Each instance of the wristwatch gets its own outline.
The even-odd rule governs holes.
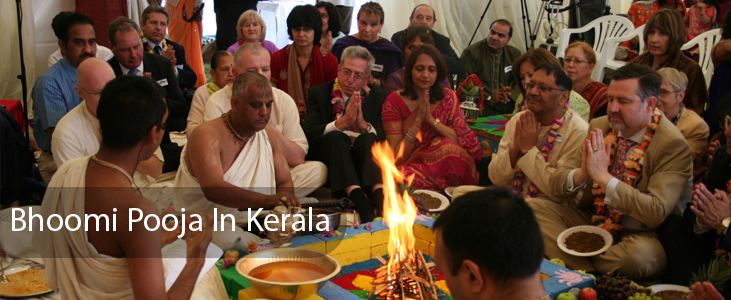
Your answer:
[[[723,219],[721,223],[721,224],[717,230],[717,234],[719,235],[723,235],[724,232],[728,229],[731,224],[731,217],[726,217],[728,218]]]

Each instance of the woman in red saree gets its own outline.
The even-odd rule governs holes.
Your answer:
[[[470,184],[477,184],[479,176],[475,166],[482,158],[482,149],[475,134],[469,129],[459,106],[459,102],[453,91],[443,87],[440,83],[446,77],[447,69],[444,58],[434,46],[424,45],[414,49],[407,62],[404,75],[404,87],[390,94],[383,103],[382,115],[386,139],[396,154],[403,147],[403,154],[397,161],[398,168],[406,177],[413,176],[412,186],[416,189],[442,190],[448,187]]]
[[[307,98],[309,89],[316,86],[333,80],[337,77],[338,67],[338,62],[335,56],[327,50],[321,50],[314,41],[320,41],[322,32],[322,20],[319,10],[311,5],[295,6],[286,20],[290,37],[294,42],[272,54],[271,59],[271,84],[280,89],[291,96],[296,103],[299,111],[301,123],[305,120]]]

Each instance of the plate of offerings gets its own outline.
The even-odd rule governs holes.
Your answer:
[[[5,276],[7,276],[8,282],[0,283],[0,298],[21,298],[41,296],[53,292],[53,290],[46,284],[45,277],[45,266],[41,264],[20,262],[20,263],[4,269]]]
[[[444,210],[448,207],[450,203],[448,199],[443,195],[437,192],[428,190],[415,190],[412,196],[417,206],[421,203],[429,212],[440,212]]]
[[[599,227],[588,225],[577,226],[566,229],[557,237],[557,244],[562,251],[575,256],[584,257],[596,256],[606,251],[613,244],[613,237],[609,232]]]

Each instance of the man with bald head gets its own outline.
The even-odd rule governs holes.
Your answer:
[[[420,4],[415,7],[409,19],[409,27],[414,27],[420,25],[428,27],[435,43],[435,46],[444,57],[447,64],[449,74],[461,74],[463,71],[463,66],[459,57],[451,46],[449,38],[433,30],[434,25],[437,21],[435,12],[433,8],[426,4]],[[408,27],[407,29],[394,33],[391,38],[391,41],[398,46],[401,42],[401,40],[408,30]]]
[[[309,149],[308,141],[301,126],[299,112],[294,100],[286,93],[272,86],[272,91],[274,100],[269,125],[276,129],[275,133],[285,155],[295,187],[295,194],[299,197],[307,196],[315,190],[325,184],[327,177],[327,168],[323,163],[316,161],[305,161],[305,157]],[[244,44],[234,54],[234,67],[232,71],[234,78],[248,72],[260,73],[269,80],[271,76],[270,55],[265,48],[257,44]],[[220,118],[222,114],[231,109],[232,85],[230,84],[211,95],[205,106],[203,122]]]
[[[181,165],[175,178],[174,205],[179,212],[195,212],[199,211],[222,214],[231,214],[235,216],[237,225],[248,223],[248,213],[236,211],[240,208],[254,208],[280,205],[299,206],[299,200],[294,194],[293,183],[287,168],[287,163],[274,127],[268,125],[274,101],[271,85],[268,78],[258,73],[248,72],[238,76],[233,84],[230,101],[231,109],[217,118],[202,124],[189,136],[188,143],[182,152]],[[237,226],[232,233],[230,223],[214,234],[213,242],[225,248],[237,237],[241,237],[245,245],[252,240],[259,241],[253,235],[245,233]]]
[[[83,99],[81,103],[64,116],[58,123],[54,132],[52,143],[53,160],[58,167],[75,158],[92,155],[98,152],[101,144],[101,130],[96,113],[101,93],[106,84],[116,77],[113,70],[107,62],[97,58],[90,58],[80,63],[77,74],[77,85],[75,89],[79,96]],[[138,187],[145,187],[155,182],[155,178],[162,173],[163,159],[162,153],[159,148],[151,158],[140,163],[133,177]]]

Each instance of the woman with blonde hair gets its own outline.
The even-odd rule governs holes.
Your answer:
[[[596,61],[596,56],[591,46],[585,42],[577,41],[570,44],[565,50],[565,58],[563,67],[572,80],[573,86],[573,90],[581,95],[590,104],[590,110],[589,121],[594,118],[607,115],[607,92],[608,88],[606,84],[593,80],[591,77]]]
[[[272,42],[265,40],[266,34],[266,25],[263,19],[259,13],[253,10],[248,10],[241,14],[237,23],[237,31],[238,41],[229,47],[227,51],[235,55],[236,50],[242,45],[248,43],[260,43],[270,54],[279,50],[276,45]]]
[[[663,79],[660,91],[660,97],[657,103],[657,108],[661,110],[669,120],[675,124],[681,132],[690,146],[694,157],[706,147],[709,135],[709,126],[698,114],[691,110],[685,109],[682,101],[686,93],[686,89],[688,84],[688,77],[684,74],[673,68],[660,68],[659,72]]]

